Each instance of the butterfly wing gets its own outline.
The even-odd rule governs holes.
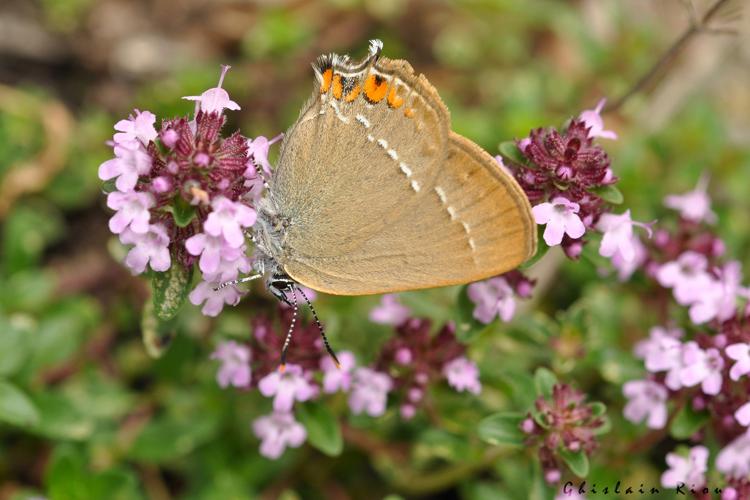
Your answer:
[[[289,221],[281,254],[275,257],[290,276],[302,284],[327,293],[350,295],[382,293],[465,283],[502,273],[519,265],[534,253],[536,235],[528,201],[515,181],[489,155],[471,141],[451,132],[448,112],[437,93],[422,75],[415,76],[408,62],[382,59],[367,68],[332,67],[331,78],[326,77],[327,68],[319,68],[320,75],[312,97],[287,136],[272,186],[272,201],[281,215]]]

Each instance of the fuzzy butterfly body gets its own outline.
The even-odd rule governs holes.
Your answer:
[[[380,57],[382,43],[373,40],[368,57],[354,64],[347,56],[323,55],[313,64],[316,80],[312,94],[284,138],[279,163],[269,183],[268,194],[258,204],[259,219],[253,236],[261,255],[261,271],[270,271],[267,286],[279,297],[296,282],[326,293],[346,295],[374,294],[466,283],[497,275],[518,266],[536,251],[536,232],[528,201],[516,181],[476,144],[450,130],[450,114],[435,90],[423,75],[415,75],[408,62]]]

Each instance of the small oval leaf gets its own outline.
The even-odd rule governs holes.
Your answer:
[[[585,478],[589,471],[589,461],[587,456],[583,450],[573,452],[566,449],[560,449],[559,454],[560,456],[574,474],[579,477]]]
[[[37,409],[27,395],[21,390],[9,382],[4,381],[0,381],[0,421],[20,426],[31,426],[37,424],[40,417]]]
[[[152,301],[147,301],[144,305],[141,319],[142,339],[146,350],[149,355],[154,358],[160,358],[169,346],[174,336],[174,321],[163,321],[158,318],[154,311],[154,306]]]
[[[600,186],[589,189],[589,193],[590,192],[598,196],[604,200],[609,203],[618,205],[623,203],[624,199],[623,195],[616,186],[612,185],[603,185],[605,186]]]
[[[338,420],[331,411],[325,404],[313,403],[308,403],[303,405],[299,405],[297,415],[300,421],[304,426],[306,430],[309,443],[316,448],[327,455],[332,456],[339,456],[343,450],[343,440],[340,426]]]
[[[670,429],[670,435],[676,439],[686,439],[692,436],[704,426],[710,419],[708,412],[698,412],[694,411],[689,403],[680,409],[671,424]]]
[[[512,412],[501,412],[489,416],[481,420],[478,427],[478,434],[481,439],[493,445],[505,444],[516,445],[518,446],[524,443],[526,436],[519,427],[525,416],[524,414]]]
[[[558,383],[556,376],[548,369],[544,367],[540,367],[535,371],[534,378],[536,391],[537,395],[547,398],[551,397],[552,395],[554,385]]]
[[[151,279],[152,293],[152,300],[155,314],[160,320],[164,321],[171,320],[177,313],[187,297],[191,283],[193,271],[193,266],[187,269],[173,259],[172,264],[168,270],[163,272],[154,272]]]

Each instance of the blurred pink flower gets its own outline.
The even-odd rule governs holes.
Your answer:
[[[570,201],[563,197],[558,196],[550,202],[545,202],[537,205],[532,208],[532,212],[536,223],[540,225],[547,224],[543,236],[547,245],[552,246],[559,245],[562,241],[564,234],[567,234],[570,238],[575,239],[580,238],[585,232],[585,226],[577,214],[579,210],[579,205]]]
[[[691,447],[688,458],[674,453],[668,453],[666,456],[666,461],[670,468],[664,472],[661,478],[661,482],[664,487],[673,488],[677,487],[680,483],[684,483],[688,488],[701,486],[705,484],[705,475],[709,453],[708,449],[702,446]]]
[[[708,261],[704,255],[691,251],[686,251],[680,255],[676,261],[667,262],[659,267],[656,277],[658,282],[664,287],[672,288],[676,301],[682,305],[689,305],[701,296],[707,286],[711,286],[712,278],[707,274]]]
[[[401,304],[398,299],[397,295],[393,294],[386,294],[381,297],[381,303],[371,310],[369,316],[370,320],[375,323],[398,326],[408,319],[411,314],[409,308]]]
[[[185,96],[184,99],[198,102],[201,111],[205,113],[222,113],[224,109],[239,110],[240,106],[235,102],[230,99],[228,93],[221,87],[225,76],[227,72],[231,67],[226,65],[222,65],[222,69],[219,81],[217,87],[205,91],[199,96]]]
[[[144,148],[140,146],[133,148],[115,144],[114,148],[115,158],[105,161],[100,165],[98,173],[100,179],[105,181],[116,178],[115,185],[118,190],[122,192],[128,192],[134,189],[138,181],[139,176],[146,175],[151,171],[152,163],[152,158]]]
[[[667,408],[666,403],[668,395],[668,391],[661,385],[655,382],[648,380],[637,380],[626,382],[623,386],[623,393],[629,400],[625,406],[623,412],[626,419],[634,423],[639,423],[646,419],[648,427],[654,429],[660,429],[665,426],[667,419]]]
[[[116,144],[133,149],[138,147],[139,143],[144,146],[147,146],[149,142],[154,141],[158,135],[154,127],[156,116],[152,113],[148,111],[141,112],[136,109],[136,115],[120,121],[116,123],[114,127],[119,133],[114,134],[113,140]]]
[[[689,221],[697,223],[704,222],[711,224],[716,223],[716,215],[711,209],[711,200],[707,193],[708,181],[708,176],[704,174],[701,176],[695,189],[682,195],[670,195],[664,198],[664,202],[665,206],[679,211],[682,218]]]
[[[210,357],[212,359],[219,360],[221,365],[217,373],[217,383],[223,388],[230,386],[242,388],[249,386],[251,381],[251,371],[250,367],[251,353],[250,348],[234,341],[225,341],[220,343]]]
[[[133,244],[134,246],[128,253],[125,259],[126,266],[130,268],[133,273],[140,274],[144,272],[147,264],[155,271],[160,272],[166,271],[171,266],[171,259],[168,247],[170,242],[166,229],[162,224],[150,224],[146,233],[140,234],[134,232],[129,228],[122,232],[120,236],[120,241],[124,244]]]
[[[648,256],[647,250],[636,235],[632,235],[630,244],[634,252],[633,258],[627,260],[620,251],[616,251],[611,258],[612,265],[617,271],[618,279],[622,282],[627,281],[630,277],[646,260]]]
[[[635,247],[633,241],[634,237],[633,232],[633,226],[637,226],[645,228],[650,236],[652,231],[648,225],[631,220],[630,210],[626,210],[623,214],[618,215],[610,213],[606,213],[602,214],[596,226],[597,230],[601,231],[603,235],[599,250],[599,254],[605,257],[612,257],[619,254],[623,261],[633,261],[635,258]]]
[[[750,373],[750,344],[746,343],[736,343],[726,347],[725,352],[728,357],[736,361],[736,363],[731,367],[730,374],[730,378],[735,381],[744,375]]]
[[[442,371],[450,386],[460,392],[467,391],[476,394],[480,393],[482,387],[479,378],[479,371],[477,365],[465,357],[461,356],[450,361],[445,364]]]
[[[356,360],[354,354],[349,351],[342,351],[337,355],[341,366],[337,368],[330,356],[325,356],[321,358],[320,366],[324,374],[323,383],[323,392],[328,393],[333,393],[339,391],[349,391],[352,381],[352,373],[356,365]]]
[[[411,420],[415,416],[416,412],[416,407],[411,404],[405,404],[400,407],[400,414],[403,420]]]
[[[649,338],[638,342],[635,346],[634,352],[637,357],[644,360],[646,369],[651,372],[667,371],[678,365],[680,361],[682,345],[678,339],[684,334],[679,328],[671,328],[669,329],[657,326],[650,329]]]
[[[109,228],[115,234],[119,234],[128,229],[134,233],[144,234],[149,230],[150,210],[155,204],[154,198],[149,192],[124,192],[110,192],[107,198],[107,206],[117,212],[109,219]]]
[[[355,414],[366,413],[372,417],[376,417],[381,415],[385,412],[388,392],[392,389],[393,385],[392,379],[385,373],[378,372],[369,368],[361,367],[354,370],[352,387],[348,401],[351,411]]]
[[[594,138],[599,137],[607,139],[617,139],[617,134],[612,131],[604,130],[603,120],[600,114],[607,100],[603,97],[597,104],[594,109],[586,110],[580,114],[579,119],[582,120],[589,129],[588,134],[590,138]]]
[[[715,318],[721,321],[727,320],[735,315],[737,308],[737,298],[741,296],[747,297],[747,290],[740,286],[741,280],[741,264],[737,261],[730,261],[719,272],[719,279],[709,278],[702,288],[701,293],[696,294],[690,308],[689,314],[692,322],[696,324],[702,324]]]
[[[742,479],[750,475],[750,430],[741,435],[722,449],[717,456],[716,461],[716,469],[728,477]]]
[[[295,400],[300,401],[306,401],[312,398],[316,393],[315,387],[311,384],[300,366],[292,364],[288,364],[282,374],[279,370],[273,371],[261,379],[258,383],[258,387],[261,393],[267,397],[274,397],[273,406],[275,411],[280,412],[287,412],[291,411]]]
[[[701,349],[695,341],[690,341],[684,344],[682,351],[682,367],[680,373],[680,381],[683,387],[691,387],[700,383],[702,387],[703,392],[708,395],[716,395],[720,392],[722,383],[722,371],[724,364],[723,358],[718,350],[714,348],[710,348],[706,350]]]
[[[510,321],[513,317],[516,305],[513,289],[504,277],[499,276],[482,281],[470,284],[467,289],[467,294],[469,298],[475,305],[473,316],[479,321],[485,324],[491,323],[497,315],[504,322]]]
[[[215,317],[221,312],[225,304],[234,306],[239,302],[243,294],[236,286],[232,285],[216,290],[222,283],[216,282],[201,281],[190,293],[188,297],[192,304],[197,306],[203,304],[201,311],[205,316]]]
[[[247,228],[251,226],[255,223],[257,215],[254,209],[240,202],[234,202],[222,196],[217,196],[212,200],[211,205],[213,210],[208,215],[203,227],[206,234],[216,237],[223,237],[227,244],[233,248],[238,248],[245,243],[245,237],[243,232],[243,228]]]
[[[301,446],[304,442],[307,436],[305,428],[298,422],[296,421],[291,413],[275,412],[269,415],[258,417],[252,424],[253,431],[257,437],[261,439],[260,454],[270,459],[278,459],[288,446],[294,448]]]
[[[735,419],[743,426],[746,427],[750,426],[750,400],[748,402],[739,407],[734,414]]]

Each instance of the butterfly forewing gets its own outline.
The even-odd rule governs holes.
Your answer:
[[[338,79],[335,64],[328,76],[321,67],[319,82],[299,119],[286,136],[279,165],[272,184],[273,201],[280,215],[288,221],[281,255],[274,256],[291,277],[307,286],[328,293],[352,295],[390,292],[464,283],[495,275],[517,266],[534,252],[535,234],[527,199],[513,179],[481,148],[450,131],[449,115],[436,92],[423,76],[416,77],[407,62],[382,59],[354,74],[343,68]]]

